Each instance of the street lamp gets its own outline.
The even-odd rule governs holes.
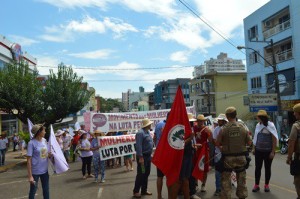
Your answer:
[[[259,52],[252,48],[243,46],[237,46],[238,51],[239,50],[244,49],[249,49],[253,51],[263,59],[266,63],[272,67],[274,75],[275,85],[275,91],[277,95],[278,115],[279,116],[281,116],[281,99],[279,87],[278,73],[277,69],[275,56],[273,48],[273,41],[272,39],[269,41],[263,41],[270,43],[272,51],[272,56],[273,64],[272,64],[262,56]]]

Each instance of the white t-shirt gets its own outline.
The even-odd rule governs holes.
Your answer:
[[[213,139],[216,140],[220,132],[221,128],[222,127],[218,126],[214,129],[213,134]],[[215,153],[216,155],[222,152],[220,150],[219,147],[215,147]]]
[[[6,144],[8,144],[8,139],[6,138],[2,139],[0,139],[0,149],[6,149]]]
[[[88,139],[83,139],[81,142],[81,148],[91,148],[91,144]],[[93,155],[93,152],[91,151],[81,151],[81,157],[88,157]]]
[[[70,145],[72,138],[71,136],[67,134],[64,138],[64,136],[62,136],[63,146],[63,150],[70,150]]]

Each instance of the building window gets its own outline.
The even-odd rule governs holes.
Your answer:
[[[259,62],[259,57],[258,53],[260,52],[256,51],[258,52],[251,52],[249,55],[249,61],[250,65],[255,64]]]
[[[253,41],[252,40],[257,38],[258,36],[258,29],[256,24],[255,26],[254,26],[248,30],[248,35],[249,41]]]
[[[254,77],[256,78],[251,78],[251,88],[254,89],[261,88],[262,86],[261,81],[261,77]]]

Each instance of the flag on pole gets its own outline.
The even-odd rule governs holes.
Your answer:
[[[75,134],[74,133],[74,129],[72,127],[68,127],[70,128],[67,130],[69,130],[69,134],[73,137]]]
[[[75,131],[79,131],[81,128],[79,122],[76,122],[74,126],[75,130]]]
[[[165,126],[163,130],[161,138],[154,155],[152,162],[166,175],[167,179],[167,186],[174,184],[179,178],[184,152],[184,140],[190,136],[192,131],[190,126],[188,118],[185,104],[182,92],[181,87],[179,86],[170,112]]]
[[[195,166],[193,171],[192,174],[193,177],[203,182],[205,169],[205,164],[208,164],[209,159],[208,154],[208,148],[207,143],[204,143],[201,148],[200,150],[201,150]]]
[[[55,136],[52,125],[51,126],[51,130],[48,145],[48,151],[52,153],[54,160],[54,169],[57,174],[63,173],[69,169],[69,166],[58,143]]]
[[[28,127],[30,138],[31,140],[33,137],[33,135],[31,131],[32,130],[33,124],[30,120],[31,119],[27,118],[28,123]]]

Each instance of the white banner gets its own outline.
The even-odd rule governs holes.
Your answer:
[[[167,113],[171,110],[169,109],[165,109],[163,110],[146,111],[138,112],[134,112],[112,113],[91,113],[90,127],[91,127],[90,131],[100,130],[101,131],[105,133],[110,132],[116,132],[133,130],[137,130],[141,129],[141,122],[144,118],[148,118],[154,122],[152,127],[154,128],[157,123],[161,121],[166,119]],[[194,106],[189,106],[191,107],[187,107],[187,112],[195,114]]]
[[[111,136],[106,136],[98,137],[99,147],[100,145],[99,151],[101,160],[105,160],[123,156],[127,155],[134,154],[136,153],[135,146],[135,135],[133,134],[131,135]]]

